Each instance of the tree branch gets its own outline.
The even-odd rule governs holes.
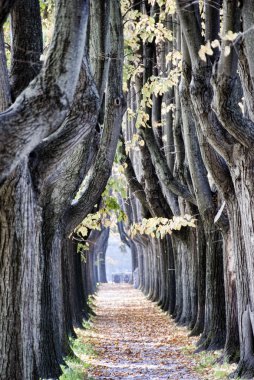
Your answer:
[[[0,29],[3,25],[3,23],[4,23],[12,8],[16,0],[1,0],[0,5]]]
[[[252,85],[254,85],[254,52],[253,48],[254,30],[254,22],[253,5],[253,1],[251,0],[245,0],[243,1],[242,16],[243,34],[245,50],[246,52],[246,56],[248,60],[249,67],[251,80],[252,80]]]
[[[225,49],[229,47],[230,41],[224,40],[222,44],[222,52],[214,78],[213,83],[215,92],[214,103],[214,107],[223,126],[236,140],[246,147],[251,148],[254,142],[254,123],[243,115],[242,111],[239,106],[242,96],[242,87],[237,73],[239,52],[237,42],[230,50],[230,54],[225,54]],[[224,9],[223,32],[225,34],[229,31],[235,33],[239,32],[241,24],[239,4],[238,0],[234,0],[229,2],[224,1]]]
[[[80,70],[85,40],[88,15],[88,1],[80,0],[58,0],[56,8],[56,14],[57,14],[53,38],[47,59],[41,72],[20,95],[12,106],[6,111],[0,114],[0,183],[12,171],[22,158],[29,154],[45,137],[57,130],[63,121],[69,109],[72,102]]]
[[[221,0],[205,0],[205,37],[206,41],[214,41],[215,39],[219,39],[220,25],[220,18]],[[218,59],[220,52],[218,47],[214,49],[213,50],[213,54],[210,58],[212,62],[214,62]]]
[[[180,19],[180,24],[183,32],[185,36],[188,47],[189,52],[191,59],[193,70],[195,70],[196,66],[200,65],[205,66],[204,62],[200,64],[200,59],[198,53],[200,48],[203,43],[203,39],[201,33],[201,29],[199,13],[199,3],[191,0],[176,0],[176,3],[178,12],[177,12]]]
[[[117,223],[118,231],[122,242],[125,244],[130,248],[131,248],[130,239],[127,233],[125,232],[123,223],[122,221]]]
[[[111,172],[112,165],[120,132],[122,117],[125,110],[125,104],[122,91],[123,46],[123,37],[122,22],[120,10],[120,3],[116,0],[112,0],[110,4],[111,8],[111,42],[110,63],[108,81],[108,85],[106,90],[104,127],[99,149],[94,165],[90,169],[85,181],[82,195],[78,202],[72,205],[68,213],[68,220],[65,233],[69,234],[83,219],[92,209],[98,200],[105,187]]]
[[[122,161],[121,159],[122,164],[126,164],[128,166],[124,168],[124,173],[126,178],[130,189],[132,193],[140,202],[146,212],[151,212],[149,204],[147,201],[145,193],[143,187],[138,180],[130,158],[127,154],[125,148],[125,142],[123,136],[120,136],[120,140],[122,144],[119,148],[119,151],[122,156]]]
[[[92,72],[95,82],[97,86],[101,101],[102,101],[106,86],[108,75],[109,66],[110,60],[110,0],[90,0],[90,27],[91,31],[89,37],[89,56],[91,64]]]
[[[187,187],[180,182],[174,178],[168,166],[165,158],[156,143],[154,138],[152,128],[142,128],[140,132],[149,150],[157,175],[160,180],[165,186],[166,188],[175,194],[196,205],[196,200]]]
[[[195,112],[199,120],[202,131],[207,139],[224,158],[229,162],[232,156],[232,150],[233,144],[226,132],[222,127],[216,115],[211,108],[211,104],[213,97],[213,93],[211,83],[210,83],[212,71],[211,61],[208,59],[207,63],[201,60],[198,53],[203,42],[199,20],[197,16],[198,11],[197,8],[198,4],[195,4],[191,1],[177,0],[176,2],[182,30],[188,49],[191,61],[192,71],[192,76],[190,90]],[[183,65],[187,64],[183,60]]]
[[[75,95],[73,105],[69,114],[60,129],[50,136],[32,152],[30,163],[33,172],[39,174],[35,177],[39,179],[37,186],[42,192],[50,183],[57,176],[63,162],[68,171],[68,166],[65,162],[72,158],[73,155],[80,156],[79,149],[74,148],[81,144],[89,136],[92,140],[91,132],[94,133],[97,122],[99,111],[99,96],[93,80],[90,73],[89,65],[85,57],[84,57],[80,73],[78,84]],[[82,166],[85,165],[81,157]]]

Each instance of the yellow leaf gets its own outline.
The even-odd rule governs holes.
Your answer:
[[[204,45],[201,45],[200,49],[198,53],[201,60],[205,62],[206,62],[206,49]]]
[[[230,46],[226,46],[224,52],[224,56],[226,57],[230,55],[231,50]]]
[[[215,39],[215,40],[211,42],[211,44],[212,48],[216,48],[216,47],[220,48],[220,43],[218,39]]]
[[[224,40],[230,41],[234,41],[238,36],[238,33],[235,33],[230,30],[221,38]]]

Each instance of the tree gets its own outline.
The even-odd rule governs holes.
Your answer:
[[[106,43],[108,58],[104,87],[98,89],[92,77],[90,59],[87,48],[89,44],[88,22],[93,23],[92,15],[89,18],[89,1],[57,2],[55,28],[47,57],[40,71],[41,27],[38,2],[18,0],[12,12],[13,43],[12,48],[12,96],[17,97],[11,107],[0,115],[1,157],[1,258],[1,337],[0,342],[1,352],[0,371],[2,379],[20,379],[57,378],[60,373],[59,365],[68,351],[68,335],[72,328],[72,312],[68,309],[70,285],[66,280],[70,263],[67,240],[74,227],[86,216],[87,211],[95,205],[109,177],[124,105],[122,94],[122,29],[119,2],[108,1],[110,16],[107,20],[110,35]],[[72,202],[85,176],[94,162],[97,168],[100,162],[102,168],[96,190],[90,187],[91,194],[88,207],[84,192],[78,202]],[[100,112],[105,114],[105,118],[100,119],[104,125],[103,136],[99,139],[96,129]],[[20,47],[21,29],[24,30],[21,54]],[[21,56],[25,62],[21,72],[19,62]],[[100,58],[102,48],[95,46],[95,50]],[[32,25],[35,30],[31,40],[29,32]],[[101,101],[107,87],[105,102]],[[85,207],[81,212],[78,203]],[[105,141],[109,150],[105,151]],[[21,76],[25,69],[26,76]],[[102,1],[100,7],[105,7]]]
[[[205,347],[221,347],[224,343],[224,337],[225,325],[223,303],[223,271],[219,272],[215,269],[222,266],[222,255],[215,255],[221,245],[212,243],[220,240],[218,231],[214,231],[215,206],[197,141],[195,148],[193,139],[186,141],[182,127],[183,114],[176,115],[172,133],[167,134],[174,139],[166,143],[175,145],[176,154],[175,169],[170,167],[162,149],[166,149],[156,127],[161,119],[162,109],[165,105],[167,90],[175,84],[174,92],[175,96],[174,101],[179,103],[175,107],[180,107],[178,81],[178,74],[175,79],[170,78],[165,86],[158,75],[159,70],[166,77],[167,73],[166,64],[166,54],[172,54],[171,50],[163,50],[155,40],[169,40],[168,49],[172,48],[171,42],[174,38],[181,43],[179,39],[180,31],[176,29],[173,35],[167,29],[160,26],[159,33],[153,25],[154,21],[159,25],[160,8],[156,5],[152,6],[148,3],[144,5],[139,5],[140,13],[135,16],[139,25],[142,40],[140,49],[142,56],[144,68],[142,73],[135,74],[135,87],[132,91],[137,94],[136,109],[131,104],[133,111],[137,110],[137,125],[140,136],[144,139],[146,147],[141,148],[142,156],[147,151],[143,166],[144,174],[147,170],[148,155],[155,174],[146,176],[153,179],[161,188],[166,197],[165,204],[172,209],[165,216],[179,215],[184,210],[190,210],[194,213],[200,212],[207,242],[206,258],[207,262],[206,287],[206,298],[204,297],[204,259],[203,244],[204,234],[198,232],[196,239],[200,236],[201,240],[198,246],[199,261],[195,248],[195,237],[189,232],[174,235],[174,263],[176,271],[176,307],[174,311],[177,320],[194,328],[193,333],[198,333],[202,330],[204,313],[203,304],[206,299],[206,325],[202,341]],[[153,32],[144,34],[144,19]],[[146,124],[139,123],[140,114],[146,120]],[[192,268],[199,268],[196,264],[200,265],[199,273],[192,273]],[[181,50],[181,46],[176,44],[175,49]],[[156,101],[156,96],[162,98],[160,102]],[[186,207],[182,202],[182,198],[187,202]],[[153,212],[159,216],[158,209]],[[185,159],[184,149],[187,150]],[[199,291],[200,298],[196,297]],[[217,311],[221,309],[221,315]]]
[[[173,314],[180,323],[186,323],[193,328],[192,333],[201,333],[200,349],[224,347],[224,356],[230,361],[238,359],[240,350],[240,360],[236,374],[248,378],[253,377],[252,333],[251,301],[252,286],[247,279],[252,278],[253,266],[250,253],[252,245],[252,202],[251,169],[253,165],[250,147],[252,142],[252,58],[253,24],[249,12],[252,2],[227,2],[215,1],[196,2],[180,1],[160,1],[130,2],[126,18],[126,37],[129,56],[126,70],[127,76],[129,117],[126,121],[125,144],[135,145],[136,135],[142,139],[149,153],[145,160],[146,165],[142,165],[143,147],[129,154],[136,179],[146,193],[149,186],[145,179],[149,158],[154,168],[156,179],[165,196],[164,201],[171,209],[168,216],[183,214],[187,211],[193,215],[198,215],[197,228],[192,239],[190,230],[172,234],[174,258],[175,279],[176,293],[176,305]],[[158,267],[160,260],[154,260],[162,250],[151,248],[154,242],[148,242],[146,248],[150,253],[143,252],[139,263],[140,275],[149,285],[140,287],[147,292],[149,288],[165,287],[163,280],[163,265]],[[138,197],[136,222],[140,220],[139,201],[144,206],[143,200]],[[135,29],[134,38],[129,41],[128,37]],[[130,189],[135,193],[133,178]],[[151,234],[156,236],[156,227]],[[151,273],[156,273],[160,273],[154,277]],[[226,315],[224,309],[224,301],[226,305]]]

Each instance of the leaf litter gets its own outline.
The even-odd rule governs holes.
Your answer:
[[[134,379],[161,380],[200,380],[205,378],[203,373],[202,378],[194,370],[197,365],[194,355],[188,353],[194,353],[196,338],[189,338],[186,328],[178,327],[173,320],[154,303],[146,299],[142,292],[135,289],[129,284],[103,284],[99,288],[95,301],[95,311],[96,315],[93,320],[91,328],[79,332],[85,344],[92,345],[96,353],[82,358],[89,366],[89,374],[93,379],[104,380]]]

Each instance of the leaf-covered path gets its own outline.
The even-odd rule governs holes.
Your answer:
[[[164,379],[185,380],[197,380],[201,379],[193,371],[194,362],[190,356],[185,356],[183,350],[194,341],[187,337],[186,330],[176,327],[175,323],[153,303],[147,300],[141,292],[126,284],[122,285],[106,284],[101,286],[96,299],[96,316],[91,329],[86,331],[84,339],[92,344],[98,355],[89,358],[87,362],[91,365],[89,373],[95,379],[135,379],[160,380]]]

